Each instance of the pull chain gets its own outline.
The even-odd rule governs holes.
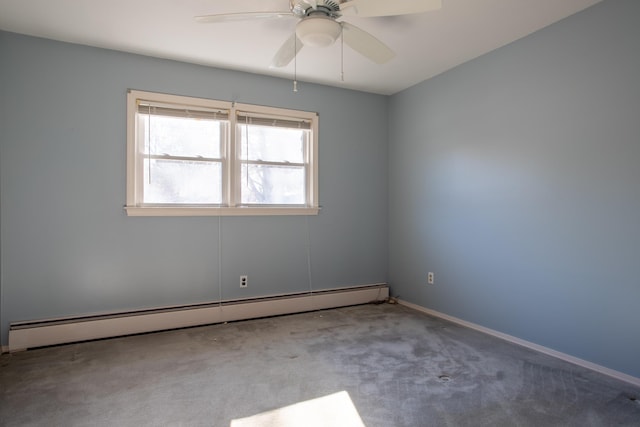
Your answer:
[[[341,24],[341,81],[344,82],[344,28]]]
[[[293,92],[298,92],[297,85],[297,37],[298,36],[294,37],[294,75],[293,88]]]

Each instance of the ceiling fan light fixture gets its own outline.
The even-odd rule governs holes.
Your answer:
[[[332,45],[341,34],[341,24],[329,17],[325,16],[309,16],[299,21],[296,27],[296,34],[305,46],[324,47]]]

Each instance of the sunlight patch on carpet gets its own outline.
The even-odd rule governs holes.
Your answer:
[[[244,418],[232,420],[230,427],[297,427],[301,426],[310,427],[366,427],[359,415],[347,391],[342,391],[330,395],[297,403],[292,405]]]

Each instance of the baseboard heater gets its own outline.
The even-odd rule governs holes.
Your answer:
[[[316,291],[249,299],[234,300],[115,313],[56,319],[11,323],[9,333],[9,351],[14,352],[39,347],[150,332],[280,315],[297,313],[383,301],[389,297],[389,287],[385,284]]]

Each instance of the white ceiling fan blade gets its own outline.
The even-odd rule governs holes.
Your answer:
[[[276,19],[286,17],[293,17],[292,13],[288,11],[284,12],[265,12],[256,12],[234,13],[218,14],[197,16],[194,18],[197,23],[216,23],[242,21],[260,19]]]
[[[341,22],[343,30],[343,39],[346,44],[364,56],[376,63],[381,64],[388,62],[395,57],[395,53],[386,45],[369,33],[353,25],[346,22]]]
[[[388,16],[421,13],[437,10],[442,8],[442,0],[395,0],[391,1],[387,0],[350,0],[340,4],[340,10],[344,16],[373,17]]]
[[[295,31],[283,44],[278,51],[272,60],[270,67],[273,68],[279,68],[284,67],[289,64],[298,53],[302,49],[303,45],[302,41],[298,38]]]
[[[317,0],[304,0],[303,2],[307,4],[314,9],[317,9]]]

